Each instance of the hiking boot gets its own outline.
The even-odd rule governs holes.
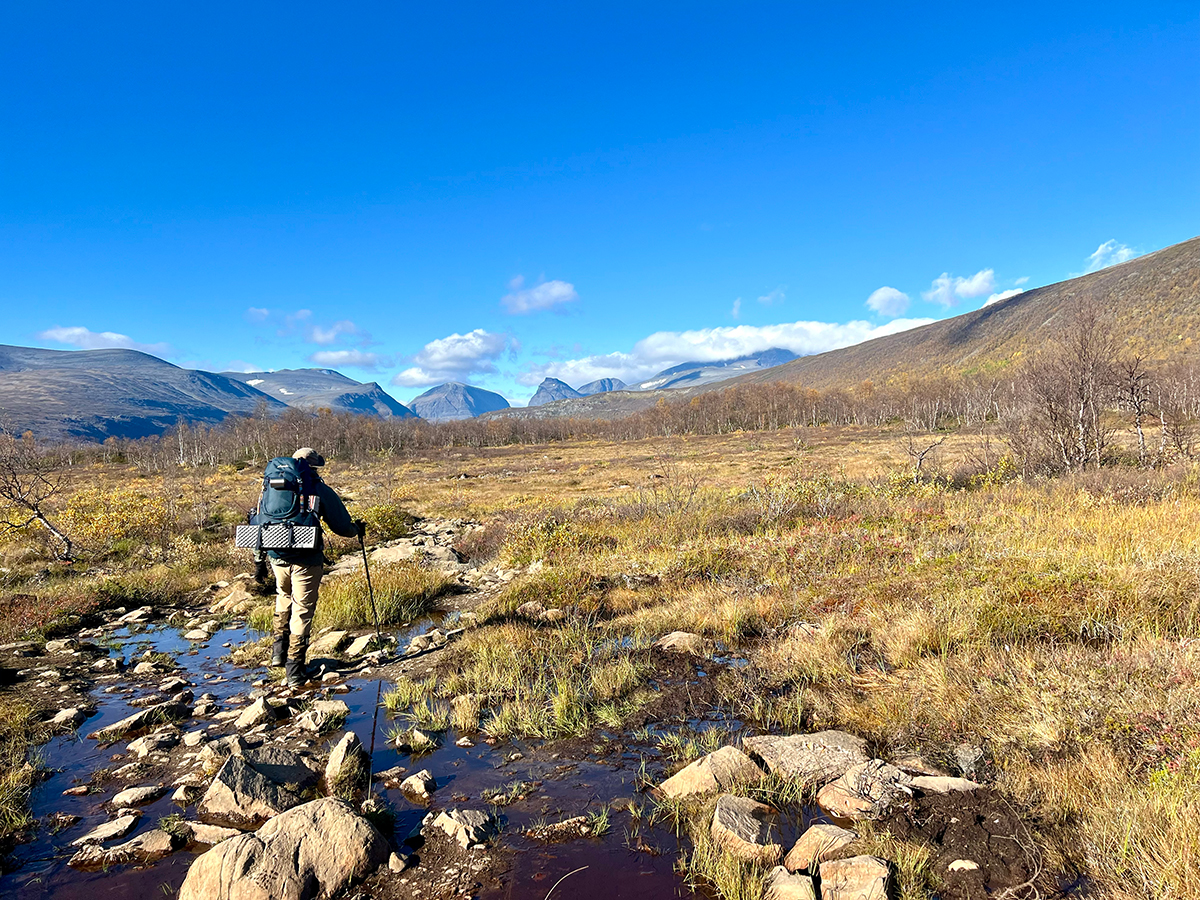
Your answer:
[[[288,640],[286,635],[282,636],[276,636],[273,644],[272,653],[268,666],[274,668],[284,666],[286,661]]]
[[[285,675],[286,683],[288,687],[296,688],[301,687],[308,683],[309,679],[305,663],[297,660],[287,660],[285,668]]]

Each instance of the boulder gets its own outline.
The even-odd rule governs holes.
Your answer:
[[[343,700],[318,700],[296,719],[296,725],[302,729],[316,733],[320,733],[338,726],[349,716],[349,706]]]
[[[854,765],[867,762],[866,741],[840,731],[824,731],[812,734],[784,736],[760,736],[744,738],[743,748],[762,759],[770,772],[798,781],[801,788],[819,787],[843,774]]]
[[[298,791],[315,786],[319,779],[319,773],[304,755],[281,747],[269,746],[243,750],[241,758],[260,774],[272,781]]]
[[[836,780],[822,788],[817,795],[818,804],[831,815],[852,820],[880,817],[911,796],[912,777],[896,767],[877,759],[853,767]]]
[[[889,895],[891,869],[887,861],[873,856],[859,856],[820,863],[821,900],[885,900]]]
[[[436,781],[428,769],[424,769],[402,780],[400,789],[407,797],[423,802],[427,802],[436,790]]]
[[[743,860],[764,865],[778,864],[782,855],[782,847],[773,840],[773,836],[776,812],[769,807],[747,798],[724,794],[718,799],[711,828],[712,835],[716,843],[726,852]]]
[[[725,746],[695,761],[659,785],[658,790],[663,796],[670,798],[726,792],[743,785],[750,786],[758,784],[764,776],[763,771],[747,756],[735,747]]]
[[[98,844],[126,836],[136,825],[140,816],[131,813],[123,815],[115,819],[98,826],[87,834],[71,842],[71,846],[80,847],[90,844]]]
[[[386,840],[369,822],[358,815],[350,805],[336,798],[323,798],[300,805],[267,822],[257,833],[241,835],[222,841],[194,861],[179,891],[179,900],[307,900],[334,896],[360,880],[388,861],[391,852]]]
[[[197,807],[197,815],[204,823],[235,827],[248,830],[257,828],[268,820],[284,811],[300,804],[301,798],[295,793],[265,777],[239,757],[231,756],[221,767]]]
[[[349,641],[349,632],[342,630],[332,630],[316,638],[309,646],[309,658],[315,658],[335,653],[343,647]]]
[[[816,900],[816,892],[811,878],[806,875],[790,873],[784,866],[777,866],[768,872],[765,884],[764,900]]]
[[[816,824],[809,827],[795,843],[784,859],[783,865],[790,872],[806,871],[814,874],[819,864],[830,858],[859,837],[855,832],[830,824]]]
[[[661,650],[679,653],[685,653],[697,656],[705,656],[708,649],[708,642],[698,634],[682,631],[675,631],[664,636],[655,642],[653,646]]]
[[[91,733],[87,737],[102,742],[108,742],[119,740],[137,732],[167,721],[175,721],[188,718],[189,708],[180,704],[165,702],[143,709],[126,718]]]
[[[463,849],[486,841],[494,831],[495,823],[493,818],[485,812],[477,810],[449,810],[439,814],[432,823],[433,827],[440,829],[459,843]]]
[[[119,809],[123,808],[141,806],[154,801],[164,795],[167,790],[163,784],[130,787],[117,793],[112,799],[112,806]]]
[[[325,781],[327,789],[332,793],[343,794],[353,794],[367,787],[369,783],[370,760],[357,735],[353,732],[347,732],[334,747],[330,754],[325,770]]]

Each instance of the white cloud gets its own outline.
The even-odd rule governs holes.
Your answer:
[[[56,326],[36,334],[39,339],[46,340],[78,347],[82,349],[108,349],[115,348],[135,350],[158,356],[172,356],[175,352],[169,344],[164,342],[150,344],[138,342],[126,335],[113,332],[94,332],[82,326],[74,326],[66,327]]]
[[[892,317],[900,316],[908,309],[909,303],[908,295],[894,288],[887,286],[883,286],[874,291],[867,299],[866,304],[870,309],[882,315]]]
[[[307,356],[307,360],[320,366],[333,367],[354,367],[372,370],[376,369],[381,365],[385,366],[391,364],[389,360],[374,353],[357,350],[335,350],[333,351],[317,351]]]
[[[1124,244],[1119,243],[1113,238],[1101,244],[1088,258],[1088,264],[1084,273],[1095,272],[1107,267],[1127,261],[1141,254]]]
[[[465,381],[474,375],[498,373],[495,361],[506,351],[519,349],[518,343],[508,335],[487,332],[483,329],[476,329],[466,334],[455,334],[429,342],[410,360],[415,364],[394,376],[390,383],[401,386],[416,386],[431,385],[447,381]]]
[[[731,316],[736,319],[740,317],[740,313],[742,300],[739,296],[734,302],[731,311]]]
[[[534,386],[546,377],[555,377],[575,386],[600,378],[613,377],[631,383],[643,381],[661,370],[686,361],[717,361],[740,357],[778,347],[803,355],[823,352],[930,323],[933,319],[897,319],[879,326],[863,321],[852,321],[845,324],[803,321],[764,326],[737,325],[678,332],[657,332],[637,342],[630,353],[617,352],[531,366],[517,378],[522,385]]]
[[[327,329],[315,324],[307,330],[306,338],[311,342],[321,345],[328,345],[334,343],[343,335],[352,336],[357,336],[361,334],[353,322],[348,320],[340,320]]]
[[[240,359],[235,359],[230,361],[220,371],[224,371],[244,373],[261,372],[265,370],[262,367],[256,364]]]
[[[786,298],[784,286],[781,285],[768,293],[757,298],[757,302],[764,305],[771,306],[782,303]]]
[[[984,303],[983,308],[1021,294],[1025,291],[1019,288],[1009,289],[990,295]]]
[[[260,323],[265,322],[270,315],[270,310],[266,308],[249,307],[246,311],[245,318],[249,321],[256,323]]]
[[[1015,279],[1014,284],[1018,286],[1022,285],[1026,283],[1030,280],[1030,276],[1023,276]]]
[[[948,307],[955,305],[959,300],[976,298],[994,292],[996,287],[993,269],[984,269],[969,277],[953,277],[945,272],[933,281],[931,289],[921,293],[924,299]]]
[[[514,314],[525,314],[547,309],[578,300],[578,295],[573,285],[564,281],[556,280],[542,282],[531,288],[520,289],[524,282],[523,276],[518,276],[509,282],[511,292],[502,298],[501,302],[508,312]]]

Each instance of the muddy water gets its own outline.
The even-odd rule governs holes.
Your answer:
[[[489,852],[501,871],[500,878],[485,882],[478,895],[489,900],[542,900],[557,882],[554,896],[582,898],[662,898],[695,896],[673,870],[680,848],[671,831],[634,822],[626,810],[610,812],[611,828],[605,837],[545,845],[522,836],[523,828],[601,809],[623,799],[645,802],[635,791],[635,778],[641,763],[641,754],[606,752],[604,740],[568,756],[534,743],[514,742],[460,748],[452,731],[437,750],[415,759],[386,744],[389,723],[376,698],[391,685],[367,676],[348,680],[349,693],[339,695],[352,709],[344,728],[355,731],[371,753],[375,772],[398,765],[412,772],[427,767],[438,781],[433,808],[487,808],[480,794],[519,781],[541,783],[526,799],[497,810],[505,826]],[[137,710],[128,702],[151,692],[154,686],[119,680],[97,684],[90,694],[97,711],[74,736],[56,737],[41,749],[44,767],[53,773],[34,790],[32,812],[42,823],[33,840],[14,851],[19,868],[0,879],[0,897],[16,900],[172,897],[195,855],[181,851],[149,867],[119,866],[104,872],[84,872],[69,868],[70,842],[111,818],[101,805],[126,783],[83,797],[63,796],[63,790],[88,781],[95,770],[127,764],[123,741],[105,748],[84,736]],[[148,649],[172,654],[197,695],[209,691],[221,699],[249,692],[266,670],[237,668],[225,660],[225,642],[239,643],[258,636],[246,629],[225,629],[196,649],[174,627],[157,626],[131,633],[125,628],[110,635],[111,654],[127,659]],[[402,849],[405,838],[418,828],[428,809],[409,803],[396,791],[385,792],[396,814],[395,844]],[[138,827],[125,839],[154,828],[160,817],[180,813],[194,820],[194,808],[180,809],[168,796],[144,807]],[[81,822],[54,834],[43,821],[54,812],[81,816]],[[415,623],[410,632],[423,633],[431,623]],[[104,688],[114,685],[134,691],[106,693]],[[195,720],[180,725],[185,730],[207,724]]]

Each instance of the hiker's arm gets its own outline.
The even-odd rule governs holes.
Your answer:
[[[321,483],[318,488],[318,494],[320,498],[320,516],[334,533],[343,537],[356,537],[358,532],[343,502],[329,486]]]

